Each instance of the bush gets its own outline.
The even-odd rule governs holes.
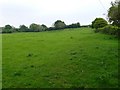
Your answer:
[[[95,29],[101,28],[107,25],[108,24],[107,21],[102,18],[96,18],[92,23],[92,28],[96,28]]]
[[[120,39],[120,28],[119,26],[116,32],[117,37],[119,37]]]
[[[116,26],[108,25],[107,26],[100,28],[96,29],[95,31],[96,31],[107,34],[119,36],[120,30],[120,28]]]
[[[57,30],[56,29],[55,27],[50,27],[46,29],[48,30],[47,31]]]
[[[79,28],[80,27],[80,23],[79,22],[77,23],[73,23],[69,25],[66,25],[66,28]]]
[[[7,29],[3,28],[2,31],[2,33],[10,33],[14,32],[13,29]]]
[[[97,28],[99,29],[95,29],[94,32],[97,33],[101,31],[101,28]]]

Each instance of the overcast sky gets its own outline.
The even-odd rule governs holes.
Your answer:
[[[44,24],[48,26],[52,26],[53,23],[57,20],[63,20],[66,24],[77,23],[75,22],[80,22],[81,26],[82,25],[92,24],[90,23],[97,17],[102,17],[106,19],[107,13],[108,8],[111,6],[110,3],[112,1],[116,1],[114,0],[0,0],[0,26],[4,26],[4,25],[8,24],[12,25],[16,27],[19,27],[19,25],[24,25],[28,26],[32,23],[40,24]]]

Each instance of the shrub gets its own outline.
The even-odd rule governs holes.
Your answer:
[[[92,23],[92,28],[96,28],[95,29],[101,28],[107,25],[108,24],[107,21],[102,18],[96,18]]]
[[[94,32],[97,33],[100,31],[101,31],[102,28],[97,28],[99,29],[95,29]]]
[[[120,28],[119,26],[116,32],[117,37],[119,37],[120,39]]]
[[[96,29],[96,31],[107,34],[119,36],[120,30],[120,28],[116,26],[108,25],[107,26],[100,28]]]
[[[57,30],[56,29],[55,27],[50,27],[46,29],[48,30],[47,31]]]
[[[2,31],[2,33],[12,33],[13,31],[13,29],[7,29],[3,28]]]
[[[80,27],[80,23],[78,21],[77,23],[73,23],[69,25],[66,25],[66,28],[79,28]]]

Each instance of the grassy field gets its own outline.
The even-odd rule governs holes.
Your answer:
[[[80,88],[84,87],[87,88],[91,88],[96,87],[94,88],[107,87],[118,87],[118,40],[112,36],[98,33],[94,33],[92,29],[88,28],[79,28],[75,29],[70,29],[53,31],[45,32],[39,32],[37,33],[33,32],[25,33],[21,33],[3,34],[2,37],[2,63],[3,75],[2,80],[3,88],[58,88]]]
[[[0,34],[0,90],[2,87],[2,34]]]

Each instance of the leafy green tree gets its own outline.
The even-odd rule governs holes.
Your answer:
[[[111,4],[112,6],[109,8],[108,13],[109,22],[110,22],[114,25],[120,26],[120,0],[117,0],[113,3],[112,1]]]
[[[41,25],[33,23],[32,23],[29,28],[30,28],[30,31],[37,32],[42,31],[42,29]]]
[[[12,29],[12,26],[10,25],[5,25],[4,29]]]
[[[42,31],[46,31],[48,29],[46,25],[42,24],[41,27],[42,27]]]
[[[57,29],[63,29],[67,26],[66,25],[63,21],[59,20],[58,20],[54,23],[54,27]]]
[[[2,33],[12,33],[14,30],[12,26],[10,25],[4,25],[6,26],[2,28]]]
[[[20,31],[26,32],[29,31],[28,27],[24,25],[20,25],[19,30]]]
[[[77,27],[80,27],[80,23],[78,21],[76,24]]]
[[[105,19],[101,18],[96,18],[92,23],[92,28],[96,28],[95,29],[101,28],[109,24],[107,22]]]

